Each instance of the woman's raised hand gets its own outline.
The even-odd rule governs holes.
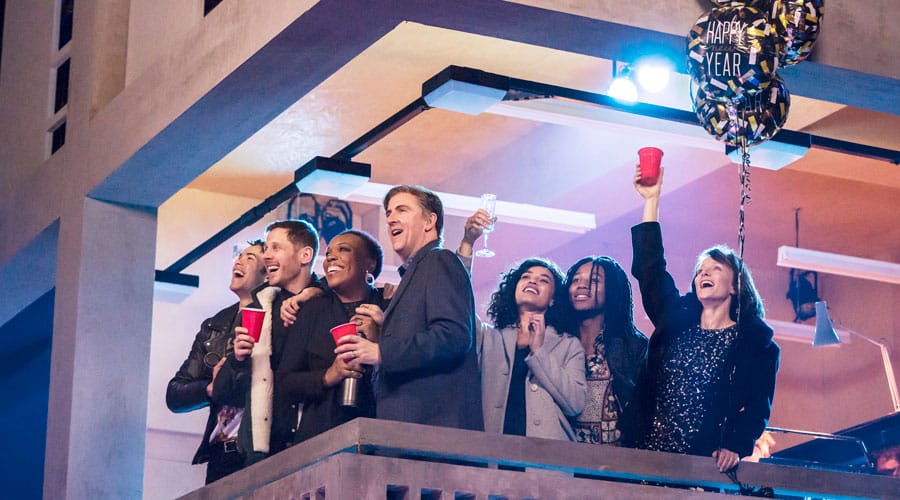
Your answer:
[[[658,180],[654,185],[648,186],[640,183],[641,177],[640,165],[636,165],[633,179],[633,183],[637,192],[646,200],[652,198],[659,198],[663,181],[664,170],[661,166]]]
[[[640,167],[638,164],[635,169],[635,173],[633,179],[633,184],[636,190],[645,201],[642,222],[657,222],[659,219],[659,202],[664,174],[664,167],[660,167],[660,171],[658,180],[653,186],[645,186],[639,182],[641,178]]]

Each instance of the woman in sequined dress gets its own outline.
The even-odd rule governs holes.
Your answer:
[[[632,228],[634,258],[631,272],[639,282],[644,308],[655,328],[650,341],[647,367],[639,392],[640,419],[639,446],[653,450],[708,456],[712,456],[721,472],[732,469],[742,457],[752,454],[755,441],[764,430],[770,414],[781,350],[773,340],[773,330],[763,321],[764,309],[749,271],[731,249],[721,246],[709,248],[698,257],[690,292],[682,296],[665,266],[658,210],[663,174],[654,186],[640,185],[640,171],[637,167],[633,182],[637,191],[645,200],[642,223]]]
[[[568,294],[567,314],[570,324],[567,330],[579,337],[586,356],[585,375],[588,389],[585,407],[581,414],[572,421],[577,441],[586,443],[634,446],[635,435],[633,403],[639,375],[646,361],[648,338],[635,328],[633,321],[632,291],[627,275],[617,261],[607,256],[587,256],[574,263],[567,272],[565,283]]]
[[[581,412],[585,402],[584,352],[578,339],[564,332],[565,290],[562,273],[556,264],[541,258],[529,258],[502,274],[497,290],[493,292],[487,313],[494,325],[478,320],[476,326],[476,344],[482,379],[482,398],[485,432],[574,441],[575,435],[569,420]],[[491,222],[487,212],[480,210],[467,220],[463,239],[457,252],[465,265],[470,269],[473,244]]]

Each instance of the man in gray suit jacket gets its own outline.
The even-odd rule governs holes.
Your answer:
[[[441,201],[434,193],[422,187],[402,185],[391,189],[384,198],[385,215],[393,250],[405,261],[400,270],[402,279],[385,313],[378,344],[348,335],[336,351],[345,361],[375,366],[374,383],[377,418],[483,431],[480,378],[474,344],[474,298],[469,276],[456,254],[440,247],[443,224],[443,209]]]

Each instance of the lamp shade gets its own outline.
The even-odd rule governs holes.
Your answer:
[[[186,274],[177,272],[155,270],[154,295],[154,300],[171,303],[180,303],[199,288],[199,276]]]
[[[834,329],[833,324],[828,314],[826,301],[819,301],[815,303],[816,309],[816,320],[815,335],[813,341],[813,347],[838,344],[842,343]],[[894,413],[900,413],[900,393],[896,381],[890,356],[886,344],[882,341],[878,341],[870,338],[855,331],[849,330],[849,333],[862,339],[879,347],[886,376],[890,392]]]
[[[371,175],[371,165],[342,159],[317,156],[295,171],[295,183],[298,190],[302,193],[311,193],[328,195],[343,199],[367,183]]]
[[[827,306],[825,301],[819,301],[815,303],[816,313],[816,322],[815,335],[813,341],[813,346],[818,347],[828,345],[839,344],[840,340],[834,329],[833,324],[828,314]]]
[[[509,78],[472,69],[455,66],[450,66],[427,81],[423,83],[422,94],[427,106],[444,109],[472,115],[477,115],[503,100],[509,90]]]

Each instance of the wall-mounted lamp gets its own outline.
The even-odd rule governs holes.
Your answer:
[[[431,107],[449,110],[471,115],[477,115],[503,100],[507,93],[509,87],[508,78],[493,74],[456,66],[450,66],[423,83],[422,94],[424,101]]]
[[[841,344],[841,340],[835,331],[833,324],[829,316],[826,303],[823,301],[816,302],[816,322],[815,335],[812,346],[817,347],[830,345]],[[879,347],[886,376],[891,396],[894,413],[900,412],[900,397],[889,353],[886,344],[868,337],[852,330],[846,330],[852,335],[867,341]]]
[[[295,184],[300,193],[310,193],[329,194],[338,198],[343,198],[366,184],[371,176],[371,165],[347,160],[317,156],[295,171]]]
[[[777,252],[777,266],[794,268],[865,279],[880,281],[895,284],[900,284],[900,264],[832,253],[811,250],[787,246],[780,246]]]

